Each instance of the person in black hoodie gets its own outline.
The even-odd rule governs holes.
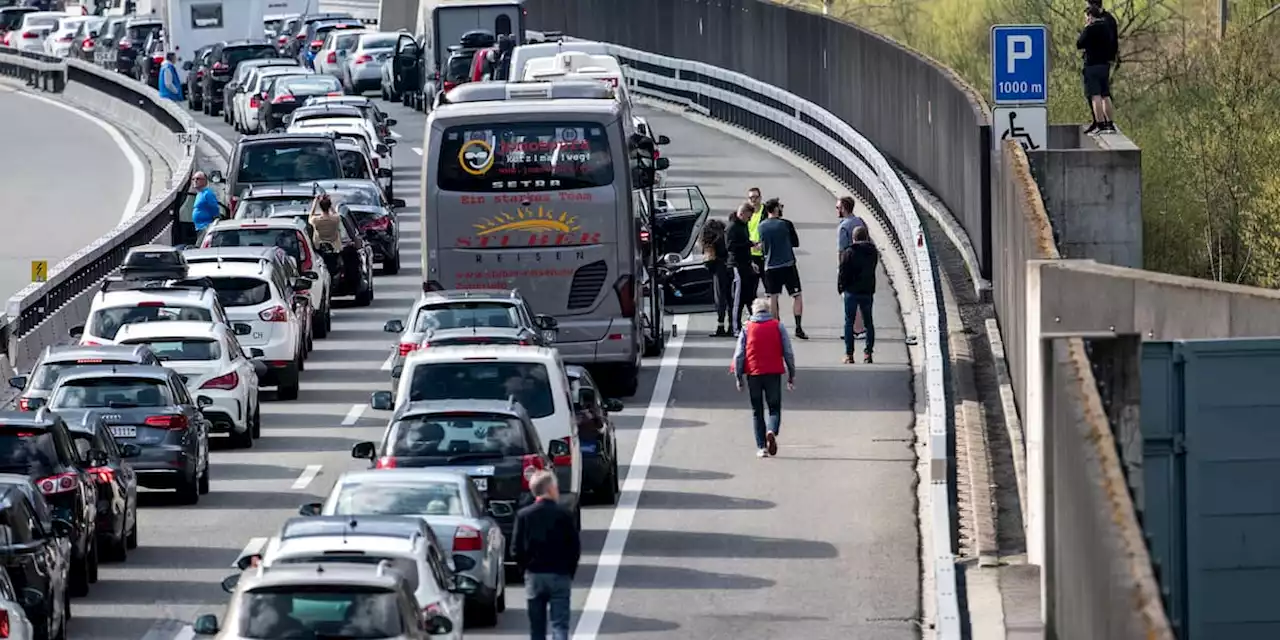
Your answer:
[[[844,339],[846,355],[843,363],[850,364],[854,362],[854,349],[855,343],[854,324],[858,311],[862,313],[866,342],[863,362],[872,363],[875,335],[872,311],[877,278],[878,251],[870,241],[867,227],[856,227],[853,233],[853,242],[840,256],[837,282],[838,292],[842,295],[844,306]]]
[[[1077,48],[1083,52],[1083,66],[1082,75],[1086,97],[1089,101],[1094,121],[1085,133],[1098,133],[1115,132],[1110,89],[1110,79],[1111,67],[1118,53],[1118,26],[1113,16],[1102,8],[1100,0],[1089,0],[1086,10],[1086,25],[1077,39]]]
[[[579,531],[573,515],[557,503],[560,494],[554,472],[538,471],[529,480],[530,489],[536,499],[534,503],[521,509],[516,516],[512,542],[514,559],[525,571],[525,586],[531,637],[540,640],[546,640],[549,625],[553,640],[569,640],[571,589],[580,562],[581,546]]]
[[[733,334],[736,338],[742,328],[743,311],[749,307],[756,296],[759,277],[758,268],[752,254],[753,243],[750,237],[748,222],[755,212],[753,205],[744,203],[740,206],[732,220],[726,234],[726,245],[728,260],[728,266],[733,272],[733,298],[730,313],[730,321]]]
[[[726,324],[729,308],[733,295],[733,284],[728,265],[728,251],[726,243],[727,228],[722,220],[712,219],[707,222],[702,231],[700,241],[703,251],[704,264],[712,278],[712,283],[717,319],[717,327],[710,337],[728,337],[732,335]]]

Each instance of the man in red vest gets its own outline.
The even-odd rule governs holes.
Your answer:
[[[761,458],[776,455],[781,413],[781,390],[783,373],[787,375],[787,390],[794,390],[795,360],[789,336],[784,326],[770,314],[770,302],[766,299],[756,299],[752,305],[752,316],[739,335],[733,361],[733,370],[738,391],[743,389],[743,377],[746,377],[753,414],[757,456]],[[768,409],[768,422],[767,427],[764,412],[766,404]]]

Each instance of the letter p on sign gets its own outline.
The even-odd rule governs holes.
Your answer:
[[[1007,53],[1007,73],[1012,74],[1017,73],[1016,68],[1016,64],[1018,60],[1030,60],[1032,57],[1032,40],[1030,36],[1012,34],[1007,37],[1006,51]]]

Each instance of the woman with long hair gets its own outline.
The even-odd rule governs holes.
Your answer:
[[[723,221],[716,219],[709,219],[703,228],[700,237],[704,263],[712,277],[712,282],[717,320],[717,327],[710,337],[732,337],[731,329],[726,325],[729,309],[732,303],[732,279],[727,262],[728,254],[725,238],[727,228]]]

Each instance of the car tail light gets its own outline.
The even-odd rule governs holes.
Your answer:
[[[335,52],[331,52],[327,55],[326,59],[327,63],[332,64],[337,64],[337,55],[336,50]]]
[[[639,234],[640,241],[643,243],[649,242],[650,238],[650,232],[647,230],[641,230]]]
[[[553,458],[553,463],[557,466],[563,466],[567,467],[572,465],[572,436],[563,438],[559,439],[559,441],[564,443],[570,452],[571,453],[561,456],[557,456]]]
[[[295,36],[296,41],[297,40],[302,40],[306,37],[304,33],[300,33]]]
[[[91,340],[82,340],[80,344],[87,346],[103,346],[99,342]]]
[[[69,492],[75,490],[77,486],[77,475],[71,471],[40,479],[36,484],[44,495],[52,495]]]
[[[0,637],[5,639],[10,638],[11,630],[9,614],[7,610],[0,610]]]
[[[426,606],[422,611],[424,619],[430,619],[436,616],[444,616],[446,615],[439,605],[434,603]]]
[[[315,40],[310,43],[310,47],[314,50],[319,50],[320,47],[323,46],[323,41],[319,40]]]
[[[35,39],[39,37],[39,34],[36,32],[23,32],[22,36],[24,40],[25,39]]]
[[[355,59],[355,64],[363,64],[368,63],[373,61],[373,57],[367,54],[365,54],[360,56]]]
[[[250,97],[248,105],[250,109],[258,109],[261,103],[259,97],[255,95]]]
[[[118,43],[118,49],[123,50],[128,50],[133,46],[129,40],[123,40]]]
[[[629,275],[625,275],[618,280],[614,287],[619,303],[623,317],[629,318],[634,317],[636,309],[635,301],[634,278]]]
[[[114,471],[108,467],[96,467],[88,469],[88,473],[93,476],[97,484],[111,484],[114,480]]]
[[[403,357],[408,355],[420,347],[419,345],[412,343],[400,343],[398,349],[399,356]],[[429,343],[423,342],[423,346],[425,346]]]
[[[73,41],[73,35],[69,34],[68,35],[62,36],[59,39],[60,42],[69,42]]]
[[[386,231],[390,226],[390,218],[386,216],[376,218],[365,223],[360,229],[364,231]]]
[[[274,104],[291,103],[296,101],[296,98],[292,95],[281,95],[273,99],[272,102]]]
[[[545,468],[542,458],[536,455],[523,455],[522,462],[522,487],[525,491],[530,489],[530,481],[535,473]]]
[[[445,81],[443,84],[444,91],[447,92],[453,88],[457,86],[457,83],[449,81]]]
[[[288,36],[284,35],[282,35],[278,37],[277,41],[279,45],[283,45],[287,42],[288,38]]]
[[[158,65],[163,64],[164,60],[164,56],[153,56],[153,62]]]
[[[385,456],[378,459],[375,464],[375,469],[389,469],[396,468],[396,462],[394,457],[385,457]]]
[[[146,301],[142,302],[139,302],[136,306],[141,308],[146,307],[164,307],[165,303],[162,301]]]
[[[185,430],[188,426],[188,421],[185,415],[161,415],[157,416],[149,416],[144,421],[145,426],[161,428],[171,430]]]
[[[370,158],[373,168],[376,170],[380,168],[379,158],[378,156],[374,156]]]
[[[24,397],[20,398],[18,403],[18,407],[20,411],[33,411],[31,399]]]
[[[337,92],[329,92],[325,95],[331,97],[338,96],[342,96],[345,94],[344,93],[340,91],[335,91]]]
[[[309,245],[301,234],[299,234],[300,243],[302,255],[302,271],[308,271],[313,269],[313,257],[311,249]]]
[[[453,552],[468,552],[481,551],[483,547],[482,539],[478,530],[465,525],[461,525],[456,529],[453,541]]]
[[[204,70],[200,69],[202,70],[197,70],[195,76],[198,80],[199,79],[203,78],[204,74]]]
[[[228,69],[227,65],[219,61],[214,63],[211,68],[214,71],[224,71]]]
[[[233,390],[239,385],[239,378],[237,372],[230,372],[230,373],[210,379],[201,385],[200,389]]]
[[[94,47],[94,42],[92,38],[87,38],[82,41],[81,46],[82,50],[88,50]]]
[[[287,311],[283,306],[278,305],[268,309],[264,310],[259,313],[259,317],[266,322],[288,322]]]

